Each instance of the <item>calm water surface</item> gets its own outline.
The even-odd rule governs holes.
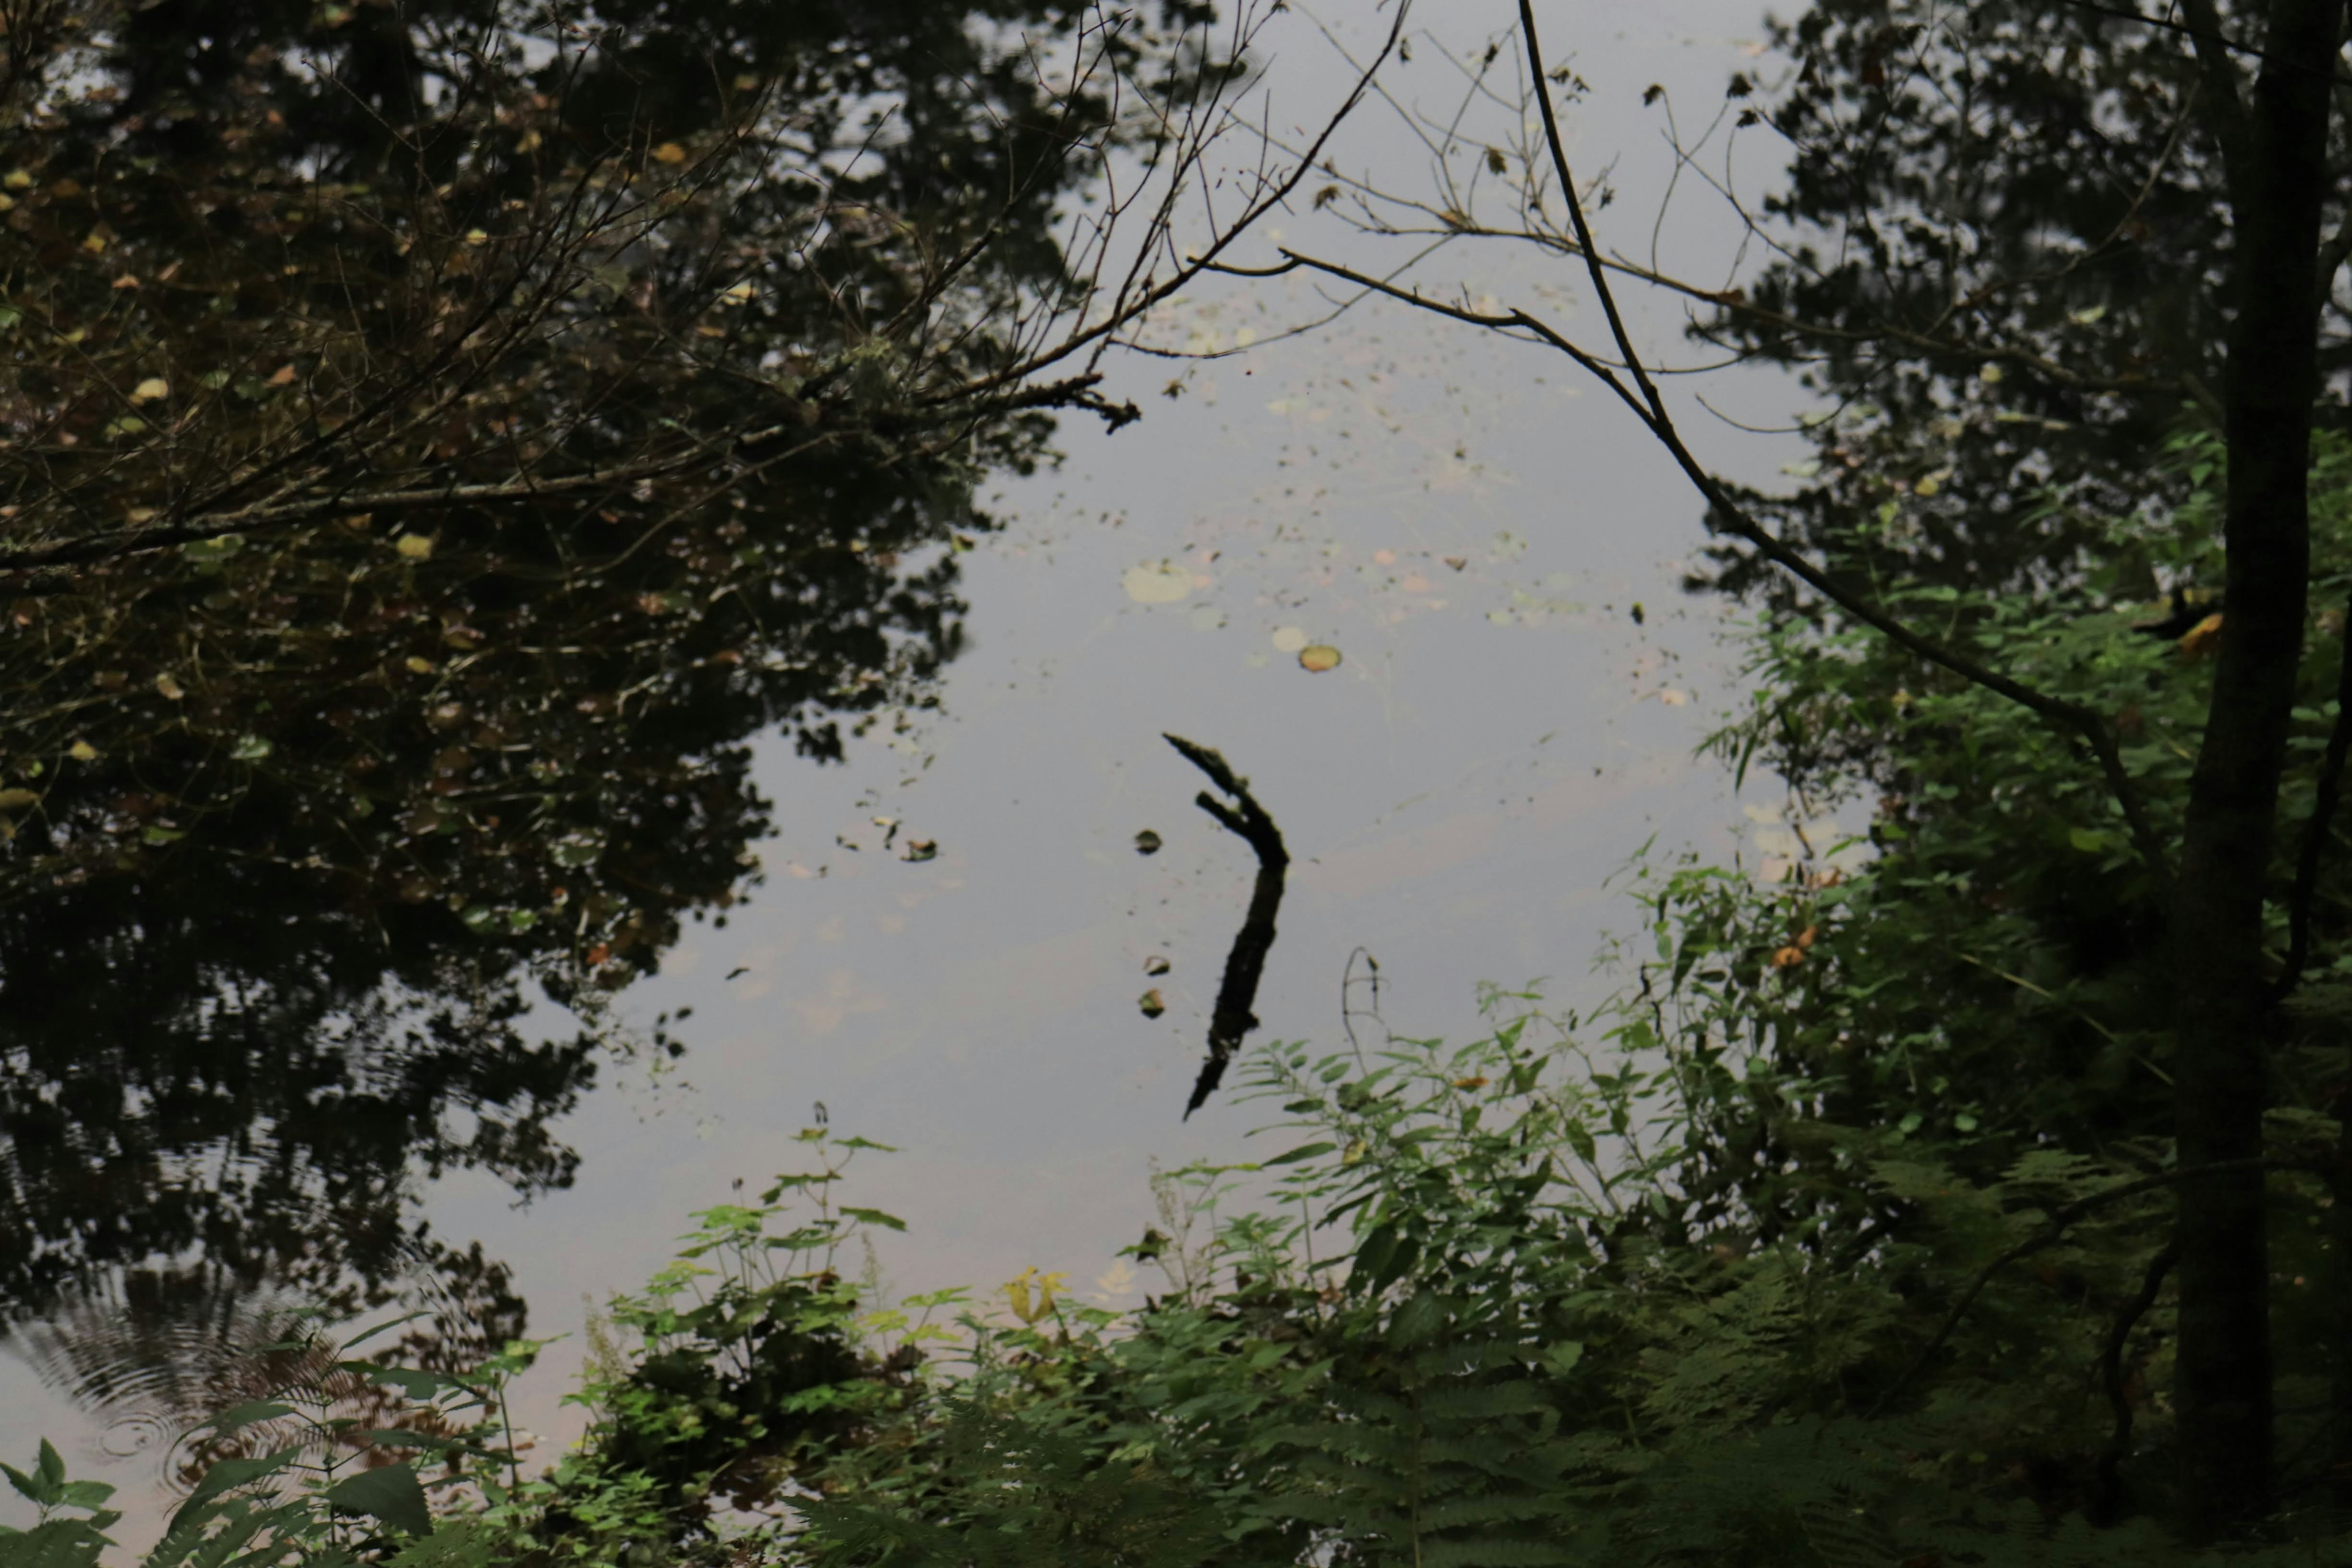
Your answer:
[[[520,1419],[553,1446],[577,1429],[559,1401],[576,1372],[583,1307],[658,1268],[688,1212],[797,1162],[791,1140],[823,1107],[832,1127],[900,1147],[856,1167],[852,1199],[906,1217],[879,1257],[895,1289],[994,1283],[1035,1264],[1112,1306],[1141,1299],[1112,1258],[1149,1220],[1151,1163],[1246,1156],[1257,1112],[1227,1094],[1181,1122],[1226,948],[1249,893],[1250,851],[1190,804],[1201,779],[1159,739],[1169,731],[1223,750],[1281,825],[1295,861],[1253,1037],[1339,1044],[1341,976],[1358,947],[1379,958],[1387,1023],[1407,1037],[1470,1033],[1478,984],[1540,982],[1563,1003],[1608,988],[1591,963],[1624,910],[1606,882],[1646,840],[1727,853],[1750,827],[1721,769],[1692,759],[1696,742],[1741,697],[1719,639],[1724,611],[1676,586],[1701,539],[1695,500],[1626,416],[1558,363],[1399,312],[1363,309],[1324,331],[1207,363],[1112,362],[1113,393],[1146,405],[1146,420],[1114,436],[1070,424],[1060,470],[994,487],[1001,529],[961,557],[970,647],[944,673],[941,710],[881,728],[829,767],[763,743],[756,777],[779,809],[748,901],[689,931],[622,1001],[641,1028],[664,1013],[687,1052],[605,1060],[596,1088],[554,1131],[581,1158],[572,1184],[520,1206],[503,1183],[466,1171],[418,1184],[435,1234],[510,1265],[535,1335],[568,1334],[520,1388]],[[106,1303],[19,1338],[0,1364],[0,1452],[21,1458],[46,1432],[86,1470],[146,1489],[157,1478],[219,1321],[184,1312],[176,1338],[131,1335]],[[1618,153],[1622,244],[1643,243],[1668,164],[1640,91],[1654,79],[1710,111],[1757,27],[1749,6],[1572,6],[1577,68],[1597,89],[1578,126],[1580,146]],[[1303,286],[1211,293],[1177,326],[1225,345],[1313,313]],[[1766,479],[1788,452],[1694,415],[1694,434],[1734,478]],[[1691,205],[1663,233],[1720,268],[1738,238],[1718,212]],[[1710,383],[1710,399],[1769,419],[1788,414],[1794,392],[1761,379]],[[1500,291],[1541,275],[1500,254],[1448,271]],[[1284,41],[1306,97],[1337,79],[1308,34]],[[1407,152],[1391,123],[1366,122],[1360,158]],[[1301,637],[1342,650],[1338,669],[1310,674],[1294,658]],[[1643,318],[1651,340],[1678,350],[1672,315]],[[1137,1005],[1153,984],[1169,1005],[1153,1021]],[[1426,58],[1398,81],[1437,90]],[[901,858],[908,839],[935,841],[935,859]],[[1751,780],[1747,805],[1779,805]]]

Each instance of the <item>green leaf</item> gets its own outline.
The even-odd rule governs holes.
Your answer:
[[[228,1459],[213,1465],[172,1516],[172,1528],[175,1530],[207,1503],[227,1492],[261,1481],[285,1470],[300,1453],[298,1447],[289,1447],[268,1456]]]
[[[412,1536],[426,1536],[432,1534],[432,1520],[423,1488],[410,1464],[403,1462],[362,1470],[328,1488],[324,1495],[337,1510],[371,1516]]]
[[[1297,1147],[1263,1163],[1266,1168],[1296,1163],[1331,1152],[1338,1146],[1329,1142],[1315,1142]]]
[[[63,1485],[66,1479],[66,1468],[60,1454],[46,1437],[39,1441],[37,1463],[37,1475],[44,1487],[53,1492]]]
[[[253,1423],[278,1418],[294,1414],[293,1406],[273,1400],[262,1399],[247,1402],[232,1407],[214,1419],[209,1429],[217,1435],[226,1435]]]
[[[429,1401],[447,1391],[473,1392],[465,1383],[449,1375],[416,1369],[392,1366],[355,1359],[338,1362],[338,1369],[353,1373],[375,1382],[393,1385],[417,1401]]]
[[[907,1228],[905,1222],[897,1216],[877,1209],[844,1205],[839,1212],[845,1217],[861,1224],[873,1225],[898,1231],[904,1232]]]
[[[0,1464],[0,1471],[5,1473],[13,1488],[22,1496],[42,1507],[52,1506],[56,1500],[54,1490],[37,1479],[11,1466]]]
[[[113,1496],[117,1489],[113,1485],[100,1480],[65,1480],[58,1489],[60,1501],[63,1505],[96,1511]]]

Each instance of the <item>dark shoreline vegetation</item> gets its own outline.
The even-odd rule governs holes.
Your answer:
[[[2338,811],[2352,743],[2352,82],[2345,0],[2185,0],[2176,19],[2063,0],[1821,0],[1771,34],[1782,77],[1735,76],[1680,165],[1769,134],[1787,176],[1746,219],[1766,253],[1736,287],[1628,260],[1592,232],[1614,192],[1570,164],[1560,113],[1600,90],[1541,37],[1535,11],[1458,59],[1429,192],[1341,165],[1329,129],[1433,46],[1402,7],[1324,130],[1214,183],[1259,21],[1173,0],[1137,16],[1049,4],[492,5],[1,3],[0,442],[0,1296],[16,1344],[63,1376],[194,1333],[246,1348],[235,1375],[184,1387],[183,1501],[148,1568],[288,1563],[1513,1568],[1549,1563],[1825,1568],[2344,1563],[2352,1542],[2352,869]],[[1194,1101],[1236,1077],[1279,1149],[1169,1176],[1133,1259],[1166,1279],[1139,1311],[1085,1307],[1052,1274],[891,1301],[860,1268],[859,1139],[803,1133],[812,1166],[701,1215],[682,1257],[595,1326],[579,1450],[527,1468],[501,1392],[540,1352],[503,1265],[423,1226],[423,1183],[476,1167],[527,1197],[571,1178],[558,1124],[614,1053],[682,1051],[667,1019],[634,1038],[612,999],[698,919],[724,920],[777,808],[751,784],[751,742],[785,732],[813,762],[923,710],[961,644],[957,559],[988,528],[979,481],[1047,462],[1057,416],[1132,424],[1097,367],[1204,273],[1298,274],[1573,361],[1689,479],[1716,538],[1705,590],[1741,596],[1752,698],[1708,750],[1787,785],[1792,850],[1769,868],[1638,858],[1613,996],[1580,1014],[1497,991],[1473,1041],[1241,1048],[1288,851],[1216,753],[1181,742],[1261,862]],[[1729,486],[1701,464],[1616,300],[1636,286],[1680,299],[1696,350],[1790,369],[1813,403],[1787,495]],[[5,1564],[90,1564],[120,1516],[48,1447],[7,1479],[41,1521],[0,1539]],[[1457,244],[1508,244],[1573,280],[1591,334],[1423,279]],[[1315,237],[1252,268],[1226,247],[1277,210]],[[1847,805],[1869,826],[1832,845],[1806,826]],[[1493,144],[1445,128],[1502,109]]]

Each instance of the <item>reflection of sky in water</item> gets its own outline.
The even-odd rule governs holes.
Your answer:
[[[790,1140],[823,1100],[834,1128],[904,1147],[855,1166],[848,1198],[908,1218],[880,1258],[896,1289],[1001,1281],[1031,1266],[1067,1271],[1083,1295],[1129,1306],[1150,1281],[1109,1257],[1151,1218],[1149,1163],[1244,1156],[1255,1111],[1226,1093],[1180,1124],[1222,965],[1255,870],[1249,849],[1191,805],[1202,780],[1158,738],[1165,730],[1222,750],[1283,827],[1295,860],[1253,1038],[1338,1043],[1342,969],[1359,944],[1380,959],[1389,1024],[1408,1037],[1471,1030],[1477,983],[1545,980],[1565,1000],[1606,987],[1589,969],[1617,909],[1604,882],[1644,840],[1786,858],[1778,825],[1743,822],[1726,774],[1690,754],[1736,699],[1714,605],[1679,594],[1682,558],[1700,545],[1697,502],[1627,415],[1555,359],[1387,310],[1364,310],[1316,337],[1265,342],[1315,305],[1304,283],[1289,281],[1172,313],[1164,330],[1203,347],[1258,339],[1251,355],[1194,363],[1115,358],[1108,392],[1144,405],[1146,420],[1113,437],[1071,423],[1064,470],[996,487],[1003,528],[964,556],[972,647],[947,672],[943,711],[854,742],[846,765],[821,771],[773,745],[759,770],[781,824],[751,900],[689,933],[629,1005],[675,1014],[690,1054],[672,1069],[621,1065],[561,1131],[583,1156],[577,1185],[519,1211],[494,1182],[453,1175],[430,1198],[436,1231],[512,1262],[539,1334],[571,1333],[521,1391],[522,1423],[561,1436],[578,1422],[556,1405],[578,1363],[582,1300],[633,1287],[663,1261],[688,1213],[796,1162]],[[1581,142],[1625,151],[1616,179],[1625,242],[1645,239],[1664,164],[1638,96],[1655,79],[1712,103],[1753,12],[1727,4],[1684,9],[1725,17],[1719,41],[1660,40],[1649,8],[1601,7],[1636,36],[1553,42],[1594,85]],[[28,1454],[36,1433],[85,1432],[17,1367],[0,1365],[0,1441]],[[1692,407],[1691,437],[1735,479],[1770,478],[1786,447],[1729,431]],[[1706,390],[1769,418],[1787,413],[1785,390],[1718,378]],[[1482,287],[1510,297],[1522,258],[1494,252]],[[1677,230],[1727,256],[1723,221],[1709,213]],[[1672,314],[1646,321],[1652,339],[1682,353]],[[1336,647],[1338,668],[1310,674],[1299,651]],[[1147,985],[1168,1002],[1155,1021],[1137,1010]],[[1166,841],[1150,858],[1133,847],[1144,827]]]

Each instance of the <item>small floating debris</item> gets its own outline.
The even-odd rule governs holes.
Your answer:
[[[908,862],[920,862],[934,859],[938,854],[938,846],[934,840],[920,838],[909,838],[904,847],[904,851],[898,858]]]
[[[1157,987],[1144,993],[1139,999],[1139,1011],[1148,1019],[1155,1019],[1163,1015],[1167,1008],[1160,992]]]
[[[1163,975],[1171,972],[1172,965],[1169,960],[1163,956],[1153,954],[1144,961],[1143,968],[1147,975],[1155,976]]]
[[[1134,843],[1138,853],[1148,857],[1159,851],[1162,847],[1162,840],[1155,831],[1147,828],[1136,834]]]
[[[1324,643],[1307,647],[1300,650],[1297,657],[1299,665],[1309,672],[1321,673],[1338,668],[1342,661],[1341,652],[1335,647]]]

